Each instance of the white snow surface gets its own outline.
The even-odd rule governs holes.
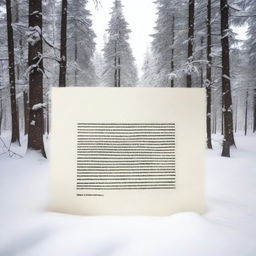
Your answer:
[[[184,212],[165,217],[93,217],[75,216],[47,211],[48,191],[48,180],[49,162],[41,157],[38,153],[28,152],[24,158],[16,156],[11,157],[6,154],[0,156],[0,256],[117,256],[207,256],[256,256],[256,136],[252,135],[245,137],[237,134],[236,139],[238,149],[232,149],[232,158],[220,158],[220,136],[214,137],[214,151],[207,151],[206,181],[206,190],[207,212],[202,215],[191,212]],[[26,141],[22,141],[22,148],[14,147],[13,151],[18,150],[19,155],[25,153]],[[2,146],[0,141],[0,151]]]

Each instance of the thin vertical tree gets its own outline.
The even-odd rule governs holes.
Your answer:
[[[175,17],[173,14],[172,21],[172,40],[171,44],[172,44],[171,48],[172,46],[171,51],[171,74],[175,73],[174,72],[174,52],[175,36]],[[174,80],[172,77],[171,82],[171,87],[174,87]]]
[[[24,134],[26,135],[28,134],[29,120],[29,107],[28,94],[26,90],[24,90],[23,93],[23,99],[24,115]]]
[[[220,0],[221,27],[221,37],[222,59],[222,91],[223,109],[224,133],[223,145],[222,156],[226,157],[230,157],[230,146],[234,144],[233,125],[233,120],[232,101],[231,92],[230,69],[230,56],[229,33],[229,7],[228,0]]]
[[[189,5],[188,26],[188,63],[191,63],[193,60],[193,51],[194,33],[195,15],[195,0],[189,0]],[[187,71],[187,86],[188,88],[192,87],[192,73],[191,71]]]
[[[44,70],[43,65],[43,53],[42,30],[42,0],[29,0],[29,47],[28,52],[29,74],[29,119],[28,142],[28,148],[35,150],[40,150],[44,157],[46,157],[44,146],[43,138],[44,132],[44,124],[43,101],[43,74]]]
[[[61,31],[60,50],[60,61],[59,80],[59,87],[66,87],[66,83],[67,57],[67,10],[68,6],[67,0],[62,0],[61,20]]]
[[[212,20],[211,16],[211,0],[208,0],[207,7],[207,59],[206,78],[206,82],[207,102],[207,145],[208,149],[212,149],[211,134],[211,97],[212,77],[212,48],[211,50],[212,45],[211,24]]]
[[[249,98],[248,88],[246,91],[245,107],[245,113],[244,128],[244,132],[245,136],[247,135],[248,123],[248,96]]]
[[[19,124],[19,120],[17,108],[16,95],[16,82],[15,71],[14,50],[14,43],[13,34],[12,21],[12,17],[11,0],[6,0],[6,4],[7,24],[8,54],[9,66],[9,84],[10,88],[11,106],[11,113],[12,129],[12,133],[11,142],[17,142],[20,144]]]

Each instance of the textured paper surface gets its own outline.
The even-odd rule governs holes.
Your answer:
[[[177,88],[52,88],[52,115],[50,192],[50,209],[54,211],[82,215],[167,215],[181,211],[191,211],[202,212],[204,208],[204,187],[205,129],[205,90],[197,88],[193,89]],[[172,189],[158,189],[155,183],[155,189],[144,189],[148,187],[135,189],[129,184],[135,184],[130,181],[127,186],[132,189],[109,190],[112,185],[105,185],[106,190],[97,189],[93,190],[95,185],[87,185],[90,189],[77,190],[78,178],[77,168],[78,160],[77,149],[79,124],[87,127],[94,124],[102,124],[109,128],[109,124],[133,124],[164,124],[164,128],[171,124],[175,124],[175,183]],[[115,186],[122,187],[119,182],[112,182]],[[115,127],[114,131],[120,130]],[[108,133],[112,133],[108,128]],[[104,164],[100,167],[104,169]]]

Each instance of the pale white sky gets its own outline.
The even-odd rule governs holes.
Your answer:
[[[152,0],[123,0],[122,2],[124,6],[123,10],[126,20],[129,24],[129,28],[133,31],[130,34],[130,44],[132,48],[134,57],[136,58],[136,62],[140,73],[144,58],[147,47],[149,46],[152,39],[149,35],[153,33],[153,29],[155,25],[156,15],[156,7]],[[96,10],[94,5],[91,0],[89,8],[92,14],[93,28],[97,36],[96,40],[97,46],[98,51],[102,50],[104,43],[104,39],[103,41],[105,30],[107,29],[110,18],[111,7],[113,6],[113,0],[101,0],[101,5]]]

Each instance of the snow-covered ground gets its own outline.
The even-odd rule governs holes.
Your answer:
[[[220,157],[219,136],[215,137],[215,151],[207,151],[206,190],[208,211],[203,215],[190,212],[175,214],[168,217],[86,217],[66,215],[47,211],[47,194],[49,162],[33,152],[29,152],[24,159],[16,156],[8,157],[7,154],[0,156],[0,256],[109,256],[149,256],[153,255],[162,256],[195,256],[256,256],[256,136],[251,135],[246,137],[238,134],[236,138],[238,150],[233,150],[231,159]],[[19,151],[20,155],[24,153],[24,146]],[[3,148],[0,141],[0,150]],[[18,150],[16,146],[13,150]]]

